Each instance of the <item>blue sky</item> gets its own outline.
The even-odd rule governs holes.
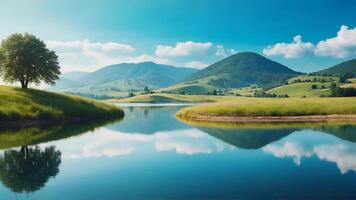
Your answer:
[[[254,51],[299,71],[309,72],[321,69],[352,58],[356,58],[356,1],[348,0],[343,1],[319,0],[310,1],[296,0],[284,1],[280,0],[268,1],[249,0],[244,1],[232,0],[145,0],[118,0],[114,1],[84,0],[71,1],[31,0],[22,1],[10,0],[1,0],[0,5],[0,38],[4,38],[15,32],[29,32],[43,39],[50,47],[58,52],[63,72],[72,71],[91,71],[106,65],[123,62],[138,62],[151,60],[159,63],[202,68],[236,52],[249,51]]]

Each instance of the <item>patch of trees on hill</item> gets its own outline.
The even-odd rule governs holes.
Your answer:
[[[347,97],[356,96],[356,88],[351,87],[343,88],[339,87],[334,83],[332,83],[330,87],[331,92],[331,96],[334,97]]]

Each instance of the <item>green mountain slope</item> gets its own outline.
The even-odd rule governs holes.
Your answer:
[[[126,63],[108,66],[91,73],[80,78],[79,80],[85,83],[90,84],[99,84],[106,83],[118,80],[129,80],[140,81],[146,84],[151,85],[158,87],[162,87],[170,85],[180,81],[197,71],[197,70],[190,68],[180,68],[166,65],[162,65],[151,62],[135,63]]]
[[[356,59],[351,59],[353,60],[346,61],[329,68],[317,72],[314,74],[325,75],[329,75],[342,77],[346,75],[349,77],[356,77]]]
[[[239,53],[224,59],[200,71],[185,79],[186,82],[198,81],[202,79],[210,79],[208,84],[212,85],[227,88],[232,88],[248,86],[253,84],[267,87],[280,84],[288,78],[298,75],[299,73],[290,69],[287,67],[276,62],[270,60],[258,54],[250,52],[242,52],[244,53]]]
[[[98,94],[108,94],[116,92],[141,91],[146,86],[152,89],[169,86],[183,80],[184,79],[197,71],[196,69],[188,68],[183,68],[166,65],[162,65],[151,62],[145,62],[141,63],[126,63],[113,65],[105,67],[90,73],[76,72],[72,72],[61,75],[61,79],[57,81],[56,86],[50,89],[72,92],[76,92]]]

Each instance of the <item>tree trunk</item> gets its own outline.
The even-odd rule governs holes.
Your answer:
[[[23,89],[27,89],[28,85],[29,84],[24,81],[21,81],[21,86]]]

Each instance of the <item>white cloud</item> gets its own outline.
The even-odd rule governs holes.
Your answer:
[[[109,54],[118,55],[130,53],[134,52],[136,49],[130,45],[112,42],[101,43],[99,42],[90,42],[92,41],[85,39],[87,40],[65,41],[46,41],[47,46],[51,49],[53,49],[59,53],[82,53],[85,55],[91,56],[93,55],[106,53]]]
[[[187,62],[185,65],[186,67],[190,67],[198,69],[202,69],[208,66],[209,65],[199,61],[189,61],[191,62]]]
[[[215,55],[221,57],[226,57],[237,53],[237,51],[233,49],[225,50],[225,47],[222,45],[218,45],[217,44],[216,49]]]
[[[172,46],[158,45],[155,52],[156,56],[163,57],[176,57],[183,56],[200,55],[204,55],[211,48],[213,44],[210,42],[201,43],[199,42],[187,41],[185,42],[177,42],[175,46]]]
[[[315,52],[316,55],[323,56],[331,56],[339,58],[343,58],[356,55],[356,28],[350,30],[347,26],[343,25],[342,25],[340,29],[337,33],[337,36],[332,38],[327,39],[319,42],[316,47]]]
[[[300,35],[296,35],[298,36],[294,36],[293,41],[290,43],[276,43],[278,44],[268,46],[267,48],[263,49],[263,53],[268,56],[275,55],[282,55],[286,58],[297,58],[307,53],[313,52],[314,48],[313,44],[309,42],[303,42],[302,40],[302,36]]]
[[[55,51],[59,57],[59,61],[63,72],[70,71],[78,70],[85,71],[90,71],[95,69],[106,65],[119,63],[127,60],[132,59],[132,53],[136,51],[136,49],[130,45],[121,43],[111,42],[99,43],[101,42],[92,42],[86,39],[87,40],[63,41],[46,41],[47,47]]]

